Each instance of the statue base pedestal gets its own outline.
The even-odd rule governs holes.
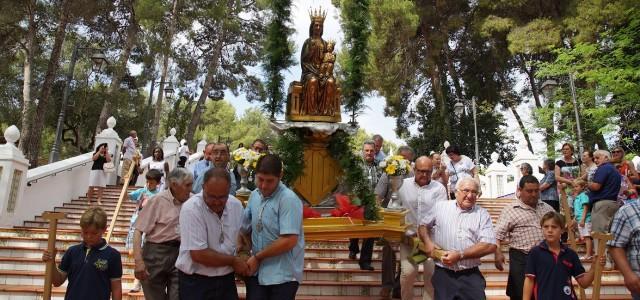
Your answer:
[[[313,122],[326,122],[337,123],[341,122],[340,105],[340,95],[341,89],[337,88],[336,103],[337,110],[336,108],[332,115],[319,115],[309,114],[304,111],[302,100],[302,91],[303,87],[301,82],[296,81],[292,81],[289,87],[287,98],[286,115],[286,121]]]
[[[324,199],[331,194],[338,184],[338,179],[343,173],[338,163],[331,155],[328,151],[328,144],[333,134],[340,130],[352,133],[353,129],[346,124],[338,123],[312,122],[272,122],[271,125],[276,131],[283,131],[292,128],[301,128],[305,130],[304,141],[304,169],[303,173],[292,185],[293,190],[313,206],[317,205]]]

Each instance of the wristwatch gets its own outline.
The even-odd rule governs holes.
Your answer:
[[[464,251],[459,251],[460,256],[460,260],[464,259]]]

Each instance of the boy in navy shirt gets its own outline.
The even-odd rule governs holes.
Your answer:
[[[575,300],[577,297],[572,284],[571,277],[574,277],[581,287],[586,288],[591,285],[594,278],[594,270],[593,265],[587,273],[581,263],[576,252],[561,243],[560,239],[565,227],[565,222],[563,217],[556,212],[548,212],[542,218],[540,222],[543,231],[544,239],[538,246],[533,247],[529,253],[525,270],[525,279],[523,293],[523,300],[540,299],[552,299],[556,300],[565,299],[570,299]],[[602,259],[598,260],[596,255],[594,262],[599,261],[603,266],[606,260]]]
[[[121,282],[122,272],[122,266],[120,253],[108,245],[102,237],[106,229],[107,215],[100,207],[92,207],[83,213],[80,220],[82,243],[70,247],[63,256],[59,267],[53,270],[52,277],[53,286],[59,287],[68,277],[69,281],[65,296],[65,300],[77,299],[81,300],[88,299],[107,300],[111,299],[122,300],[122,286]],[[43,262],[48,262],[55,259],[55,253],[50,253],[45,250],[42,257]]]

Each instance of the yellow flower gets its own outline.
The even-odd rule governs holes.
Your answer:
[[[396,170],[396,166],[392,164],[391,164],[386,167],[385,172],[390,175],[393,175],[394,174]]]

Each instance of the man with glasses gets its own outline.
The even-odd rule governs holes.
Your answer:
[[[467,300],[477,300],[486,299],[485,290],[486,282],[478,267],[481,263],[480,259],[484,256],[494,252],[496,248],[496,240],[492,225],[491,217],[487,210],[475,204],[480,192],[480,187],[478,182],[472,178],[467,177],[458,181],[455,193],[456,201],[444,201],[436,203],[428,214],[421,220],[420,235],[424,242],[427,253],[431,253],[437,245],[445,251],[441,259],[436,264],[432,279],[433,286],[435,286],[435,300],[451,300],[456,299]]]
[[[231,176],[224,168],[210,168],[203,176],[203,182],[202,192],[191,197],[182,207],[179,220],[181,241],[179,253],[176,263],[176,267],[179,271],[180,299],[226,299],[233,300],[238,299],[234,273],[245,274],[248,269],[247,263],[236,255],[237,242],[242,224],[243,207],[240,201],[234,197],[229,195]]]
[[[219,168],[227,170],[230,157],[229,147],[223,143],[211,143],[206,146],[204,151],[205,155],[205,159],[197,163],[194,169],[194,183],[192,193],[198,193],[203,189],[204,177],[200,174],[203,174],[212,168]],[[235,177],[231,175],[230,182],[230,187],[229,194],[235,196],[237,188]]]
[[[413,286],[418,274],[418,265],[408,258],[412,255],[412,242],[414,238],[418,236],[418,227],[421,219],[434,212],[433,207],[439,202],[447,202],[447,193],[445,187],[439,182],[430,180],[433,170],[433,164],[430,158],[426,156],[421,156],[416,160],[414,170],[414,177],[404,179],[401,187],[399,191],[399,197],[403,205],[408,211],[405,218],[405,223],[410,226],[407,228],[405,240],[400,244],[400,254],[401,272],[400,276],[401,296],[402,300],[414,300]],[[423,299],[428,300],[433,299],[434,295],[434,291],[431,278],[434,270],[434,262],[429,259],[423,263],[424,271],[424,284]]]
[[[245,240],[251,239],[251,256],[247,261],[248,267],[246,283],[247,300],[289,300],[295,299],[296,292],[302,281],[302,276],[304,261],[304,236],[302,224],[302,202],[294,192],[281,183],[283,163],[277,155],[267,154],[259,159],[256,169],[256,188],[250,195],[247,206],[244,211],[242,233],[247,236]]]
[[[502,211],[495,228],[497,243],[497,247],[495,250],[495,265],[498,270],[504,271],[505,258],[502,253],[500,245],[509,241],[509,271],[506,294],[513,300],[519,300],[523,298],[524,279],[525,277],[524,273],[528,254],[530,249],[536,245],[544,238],[540,223],[541,218],[548,212],[555,211],[551,206],[539,200],[540,196],[540,185],[538,179],[532,175],[522,176],[517,189],[519,198],[505,207]]]

